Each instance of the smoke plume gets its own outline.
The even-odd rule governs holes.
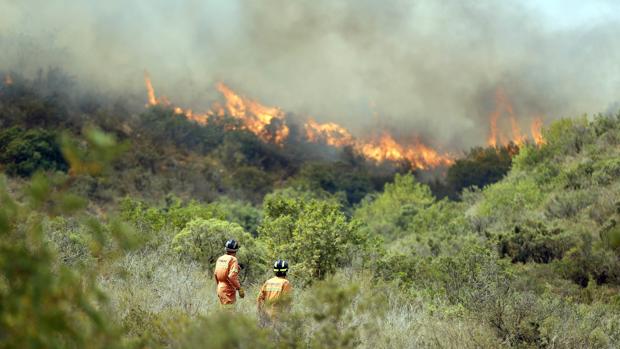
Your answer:
[[[556,6],[567,15],[550,15],[534,6],[535,2],[482,1],[328,0],[301,1],[279,0],[230,0],[226,1],[178,0],[91,1],[87,0],[0,0],[0,70],[31,74],[41,67],[59,67],[84,82],[98,88],[136,96],[142,105],[147,101],[142,82],[144,70],[148,70],[159,93],[180,104],[205,109],[219,96],[213,86],[221,80],[243,94],[287,111],[310,116],[321,122],[335,121],[361,134],[375,128],[387,128],[403,138],[421,137],[424,141],[444,149],[460,149],[483,144],[488,134],[488,116],[495,108],[495,90],[502,88],[526,130],[531,120],[541,117],[547,122],[554,118],[606,111],[617,103],[620,87],[620,30],[617,17],[603,15],[580,21],[567,6]],[[595,5],[617,14],[620,8],[612,2],[598,1]]]

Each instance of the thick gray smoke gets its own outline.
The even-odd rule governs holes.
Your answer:
[[[291,112],[312,116],[321,121],[339,122],[360,134],[378,126],[398,131],[402,137],[420,136],[433,145],[448,149],[463,148],[483,143],[488,133],[488,115],[495,107],[495,90],[501,87],[511,101],[524,131],[532,117],[544,116],[545,120],[608,110],[620,97],[620,29],[618,16],[599,14],[585,20],[579,18],[579,2],[563,2],[554,8],[567,14],[550,14],[537,9],[536,2],[483,1],[325,0],[302,1],[280,0],[237,0],[217,1],[195,0],[108,0],[0,0],[0,69],[30,74],[40,67],[56,66],[99,87],[146,98],[143,93],[142,76],[145,69],[150,72],[157,92],[182,105],[199,109],[217,97],[212,85],[221,80],[243,94]],[[587,6],[617,13],[620,8],[611,1],[596,1]]]

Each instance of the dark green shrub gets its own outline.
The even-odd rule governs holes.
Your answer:
[[[557,267],[560,273],[566,278],[571,280],[582,287],[588,286],[589,282],[593,281],[600,285],[608,283],[615,284],[620,284],[620,261],[615,253],[611,250],[602,247],[616,240],[608,240],[609,236],[607,234],[614,229],[604,229],[600,233],[603,243],[595,241],[589,233],[582,233],[578,242],[573,248],[569,250],[561,261],[557,263]]]
[[[518,152],[518,148],[512,144],[508,146],[480,148],[474,148],[463,158],[457,160],[448,170],[446,180],[449,185],[455,194],[459,194],[463,189],[474,186],[480,188],[496,182],[500,180],[507,174],[510,169],[513,155]]]
[[[514,232],[499,236],[498,249],[501,257],[510,257],[513,263],[521,262],[547,263],[557,259],[561,259],[565,253],[576,245],[578,241],[574,233],[557,227],[550,227],[541,222],[531,221],[527,221],[520,224],[515,225]]]
[[[48,171],[56,171],[54,170],[66,171],[68,167],[60,149],[59,143],[57,141],[57,135],[50,131],[39,129],[24,130],[17,127],[13,127],[0,132],[0,162],[5,168],[7,173],[11,175],[16,175],[24,177],[29,176],[39,170]]]

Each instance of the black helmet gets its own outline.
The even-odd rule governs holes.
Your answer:
[[[232,239],[231,239],[226,242],[225,247],[227,252],[235,252],[239,249],[240,245],[239,244],[236,240]]]
[[[288,262],[284,260],[277,260],[274,264],[274,272],[279,273],[286,273],[288,270]]]

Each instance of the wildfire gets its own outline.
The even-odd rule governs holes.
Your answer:
[[[531,122],[530,130],[533,138],[536,144],[539,145],[544,144],[545,142],[544,138],[543,138],[541,130],[543,125],[543,121],[541,117],[536,117],[532,123]]]
[[[152,106],[160,105],[170,106],[171,104],[169,100],[165,96],[158,99],[156,96],[155,91],[150,78],[149,74],[145,72],[144,76],[147,93],[148,100],[147,107]],[[185,110],[179,106],[173,108],[175,114],[184,116],[188,119],[198,123],[202,125],[206,125],[209,117],[209,113],[196,114],[195,115],[191,109]]]
[[[276,107],[267,107],[253,100],[240,96],[227,86],[221,82],[216,85],[217,90],[224,96],[226,101],[225,107],[229,115],[242,121],[244,127],[255,134],[264,141],[272,141],[280,145],[288,136],[290,131],[286,123],[284,112]],[[275,126],[275,130],[271,129]]]
[[[378,162],[391,161],[408,161],[414,168],[425,169],[454,163],[454,159],[450,156],[445,154],[440,154],[435,150],[425,145],[418,141],[414,144],[410,146],[404,146],[395,141],[393,137],[388,133],[383,133],[378,139],[367,142],[359,141],[355,144],[355,148],[366,157]]]
[[[13,80],[10,74],[6,74],[4,80],[4,84],[7,86],[9,86],[13,84]]]
[[[339,148],[349,146],[368,159],[378,162],[391,161],[408,161],[414,168],[425,169],[454,163],[453,157],[445,154],[440,154],[435,150],[417,141],[412,145],[405,146],[399,143],[389,134],[385,132],[379,137],[366,141],[356,138],[345,128],[335,123],[319,123],[312,119],[308,119],[304,126],[306,140],[313,143],[323,143],[330,146]],[[197,114],[190,109],[184,109],[177,106],[173,106],[174,113],[185,117],[202,125],[206,125],[211,117],[228,115],[240,121],[240,127],[246,129],[255,134],[264,141],[280,144],[288,138],[290,130],[286,123],[286,115],[282,110],[276,107],[265,106],[254,100],[241,96],[223,83],[217,83],[216,88],[224,97],[224,104],[215,103],[207,113]],[[166,97],[157,98],[149,75],[145,71],[145,82],[148,100],[147,107],[159,105],[172,106]]]
[[[353,145],[354,140],[351,134],[343,127],[335,123],[328,123],[320,124],[310,118],[305,125],[306,137],[308,141],[316,143],[321,142],[334,147],[341,147]]]
[[[346,129],[339,125],[334,123],[330,123],[320,124],[310,118],[305,125],[306,137],[311,142],[321,142],[334,147],[339,147],[350,146],[365,157],[377,162],[392,161],[396,162],[407,161],[415,168],[424,169],[445,165],[451,165],[454,161],[451,156],[444,154],[440,154],[436,151],[418,141],[414,145],[408,146],[404,146],[400,144],[387,132],[383,132],[380,137],[366,141],[354,138]]]
[[[487,140],[487,145],[493,147],[500,145],[506,146],[510,142],[518,146],[523,145],[527,140],[527,136],[523,134],[517,118],[514,112],[513,106],[502,88],[498,88],[495,97],[495,110],[490,114],[489,119],[490,123],[489,136]],[[540,130],[542,126],[542,119],[536,118],[530,126],[531,136],[536,144],[541,144],[544,142]],[[511,131],[511,137],[508,136],[498,128],[498,120],[503,115],[507,115],[509,119]]]
[[[158,104],[158,101],[155,95],[155,92],[149,75],[146,71],[144,74],[145,83],[147,91],[148,98],[148,102],[147,106],[154,106]]]

